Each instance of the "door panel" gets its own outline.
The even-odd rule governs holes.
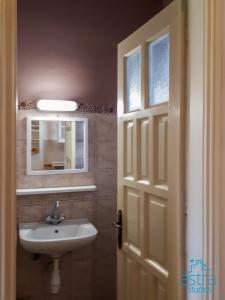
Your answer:
[[[140,204],[140,198],[139,193],[133,190],[128,189],[127,192],[127,199],[126,203],[127,211],[127,242],[133,245],[138,249],[140,248],[139,232],[140,224],[139,218]]]
[[[167,253],[166,244],[166,202],[164,199],[151,195],[148,198],[148,219],[149,223],[148,228],[148,232],[147,236],[149,245],[148,246],[148,254],[150,259],[156,262],[165,267],[167,266],[167,260],[166,253]]]
[[[139,119],[138,122],[138,148],[137,146],[138,156],[137,160],[138,162],[137,166],[138,168],[138,180],[147,183],[145,184],[149,184],[149,150],[150,152],[149,145],[149,121],[148,117],[143,119]]]
[[[168,151],[167,150],[167,138],[168,132],[167,127],[168,119],[167,115],[159,115],[159,116],[155,118],[154,123],[155,130],[154,135],[154,152],[155,161],[154,166],[154,183],[157,185],[165,185],[165,189],[167,185],[167,155]]]
[[[118,251],[118,300],[143,300],[183,300],[183,292],[178,280],[181,273],[184,260],[183,211],[184,201],[183,194],[184,176],[183,163],[184,101],[183,93],[184,89],[183,14],[181,1],[176,0],[165,9],[130,36],[118,46],[118,207],[123,213],[123,242],[122,249]]]
[[[125,136],[125,140],[124,155],[125,169],[124,167],[125,172],[124,176],[133,178],[133,146],[134,134],[133,123],[132,121],[130,122],[125,122],[124,124]]]

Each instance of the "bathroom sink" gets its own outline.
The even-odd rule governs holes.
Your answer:
[[[72,220],[67,220],[57,225],[51,225],[44,223],[39,223],[19,224],[19,237],[22,247],[27,250],[34,253],[47,254],[53,257],[59,257],[65,253],[85,246],[90,243],[96,238],[97,234],[97,229],[92,225],[88,219],[76,219]]]

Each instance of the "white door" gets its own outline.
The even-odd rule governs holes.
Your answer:
[[[184,92],[185,88],[183,30],[184,13],[181,1],[176,0],[166,8],[125,40],[118,47],[118,208],[122,213],[122,247],[118,251],[118,300],[183,300],[183,290],[179,281],[184,263],[184,158]]]

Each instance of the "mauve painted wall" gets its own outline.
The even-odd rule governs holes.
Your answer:
[[[144,0],[140,1],[120,0],[101,0],[97,1],[89,0],[18,0],[18,99],[34,101],[41,98],[72,99],[76,99],[81,102],[98,104],[103,103],[116,103],[117,51],[117,44],[157,13],[162,7],[163,0]]]

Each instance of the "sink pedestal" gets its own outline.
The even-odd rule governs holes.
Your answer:
[[[53,268],[51,278],[51,290],[52,294],[56,294],[59,293],[60,288],[61,284],[60,274],[59,267],[60,258],[58,257],[54,257],[53,260]]]
[[[21,244],[25,250],[38,254],[45,254],[51,256],[53,259],[53,268],[51,276],[51,290],[52,294],[56,294],[60,291],[61,283],[59,267],[60,260],[63,254],[76,250],[84,247],[94,241],[97,235],[97,229],[93,226],[87,218],[82,219],[66,220],[59,224],[55,225],[44,223],[27,223],[19,225],[19,236]]]

